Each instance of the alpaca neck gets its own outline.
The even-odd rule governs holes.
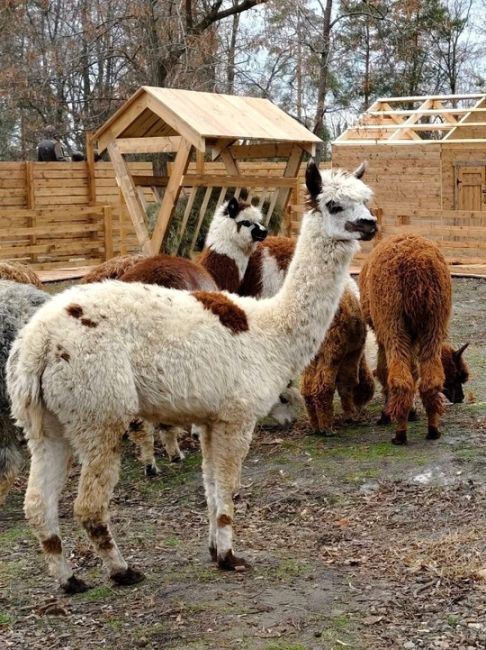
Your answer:
[[[218,241],[211,241],[209,236],[206,245],[208,250],[213,253],[233,260],[238,270],[239,277],[241,282],[246,271],[248,263],[249,257],[252,253],[253,247],[251,247],[247,250],[243,250],[233,242],[228,240]]]
[[[310,212],[305,215],[295,252],[282,288],[276,296],[267,301],[274,326],[278,332],[278,345],[291,370],[291,377],[299,372],[313,359],[323,340],[334,315],[348,276],[348,269],[351,259],[358,247],[356,241],[339,241],[329,238],[323,231],[323,216],[316,212]]]

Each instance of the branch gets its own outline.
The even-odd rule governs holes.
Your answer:
[[[190,33],[195,34],[199,34],[208,28],[212,24],[230,16],[241,13],[261,4],[265,4],[269,0],[243,0],[243,1],[224,10],[218,11],[221,2],[217,2],[211,11],[198,23],[190,30]]]

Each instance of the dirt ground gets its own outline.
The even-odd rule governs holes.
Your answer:
[[[471,371],[465,404],[448,407],[443,423],[444,438],[426,442],[424,417],[410,426],[410,446],[403,448],[390,445],[391,428],[375,425],[381,397],[376,395],[361,426],[340,427],[336,438],[313,437],[303,416],[290,432],[259,428],[245,465],[235,527],[237,549],[254,565],[248,573],[222,573],[210,563],[206,545],[207,523],[197,443],[185,441],[188,454],[185,463],[171,466],[161,458],[161,478],[147,480],[128,443],[112,508],[114,531],[127,559],[146,571],[146,581],[134,587],[113,587],[72,518],[75,470],[62,501],[62,526],[69,556],[93,589],[73,597],[62,596],[48,576],[37,545],[21,513],[25,476],[20,479],[0,516],[0,648],[33,649],[129,649],[133,648],[287,650],[379,650],[424,648],[449,650],[486,648],[486,280],[456,279],[452,336],[455,345],[470,341],[467,357]]]

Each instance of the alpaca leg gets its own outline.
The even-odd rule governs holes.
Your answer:
[[[357,417],[358,413],[354,400],[354,395],[358,385],[359,377],[359,365],[361,352],[355,352],[346,356],[343,360],[338,370],[336,383],[342,406],[344,420],[352,421]]]
[[[71,450],[66,440],[59,436],[53,435],[45,436],[28,441],[31,454],[31,468],[25,498],[24,508],[26,516],[38,539],[48,562],[49,572],[57,580],[64,591],[71,594],[85,591],[89,588],[83,581],[75,577],[71,568],[64,555],[60,533],[58,511],[59,498],[65,483],[71,459]]]
[[[152,423],[138,419],[131,422],[129,426],[128,433],[129,439],[139,448],[140,457],[145,469],[146,476],[151,477],[155,477],[160,473],[155,461],[154,448],[154,437],[153,433],[154,429]]]
[[[165,427],[161,425],[159,428],[159,436],[164,447],[170,462],[179,462],[185,459],[184,453],[179,449],[178,438],[184,434],[184,429],[180,427]]]
[[[304,400],[311,427],[315,431],[317,431],[319,427],[319,423],[317,415],[317,411],[314,399],[313,390],[313,385],[316,360],[307,366],[302,374],[300,385],[300,390]]]
[[[333,366],[319,367],[319,372],[316,378],[314,398],[314,402],[316,407],[318,423],[318,428],[317,433],[324,435],[332,435],[333,431],[333,425],[334,415],[333,402],[336,385],[336,381],[338,368]]]
[[[20,435],[19,430],[13,425],[8,413],[0,414],[0,506],[4,503],[10,490],[14,483],[23,465],[24,461],[23,455],[20,449]]]
[[[247,455],[255,422],[254,421],[242,425],[230,424],[221,422],[211,427],[210,435],[213,439],[212,457],[215,489],[216,511],[216,543],[218,567],[227,570],[241,570],[249,567],[246,561],[235,556],[233,552],[233,521],[234,515],[233,494],[239,483],[242,462]]]
[[[408,416],[413,404],[415,392],[415,383],[412,371],[412,367],[411,348],[409,340],[402,340],[400,348],[394,347],[387,353],[388,369],[387,383],[389,392],[388,397],[386,411],[392,420],[396,422],[396,431],[395,436],[392,440],[393,444],[399,445],[403,445],[407,443],[407,430]]]
[[[362,354],[359,362],[358,375],[358,384],[354,390],[353,399],[356,408],[360,411],[373,397],[375,389],[375,384],[373,375],[368,365],[365,355]]]
[[[391,420],[390,416],[387,413],[388,391],[388,386],[387,382],[388,372],[386,356],[385,350],[383,345],[379,343],[378,346],[376,375],[380,384],[381,384],[384,398],[384,406],[379,419],[377,422],[378,425],[385,425],[390,424]]]
[[[123,557],[112,535],[109,525],[109,502],[118,479],[120,466],[120,444],[122,433],[115,430],[104,434],[92,434],[83,438],[83,445],[78,451],[82,465],[77,498],[74,505],[74,513],[86,531],[97,553],[102,559],[109,572],[110,576],[117,584],[126,585],[140,582],[144,577],[142,573],[129,567]],[[89,443],[85,444],[88,437]]]
[[[444,403],[441,395],[444,379],[444,372],[439,352],[434,357],[420,361],[420,382],[419,389],[421,398],[428,417],[428,430],[427,439],[437,439],[442,435],[439,429],[441,417],[444,411]]]
[[[212,433],[208,427],[204,426],[198,426],[197,431],[201,446],[202,458],[202,469],[205,492],[208,509],[209,529],[208,544],[210,555],[213,561],[217,561],[217,542],[216,538],[217,522],[216,490],[214,474],[214,467],[213,452],[214,442]]]

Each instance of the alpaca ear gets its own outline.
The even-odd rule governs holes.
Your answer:
[[[241,188],[239,198],[241,201],[246,202],[248,198],[248,189],[246,188]]]
[[[353,174],[356,178],[361,179],[365,173],[367,169],[368,164],[367,161],[363,161],[359,166],[358,168],[354,170]]]
[[[230,218],[235,219],[238,214],[240,210],[238,201],[234,196],[228,203],[227,207],[226,208],[226,212],[229,216]]]
[[[318,196],[322,191],[322,178],[319,169],[315,163],[314,159],[310,159],[307,166],[306,171],[306,185],[310,196],[314,198]]]
[[[468,342],[465,344],[456,351],[453,352],[453,356],[457,359],[460,358],[469,345],[469,342]]]

